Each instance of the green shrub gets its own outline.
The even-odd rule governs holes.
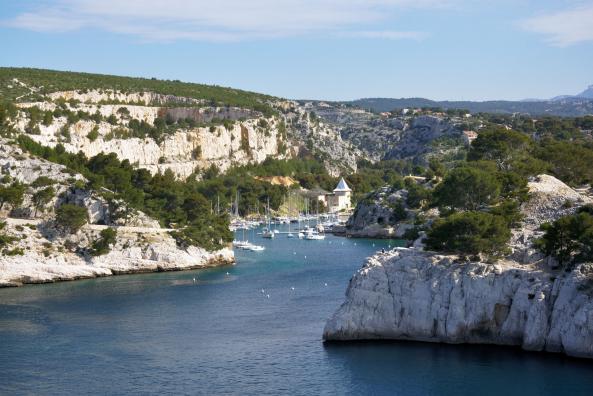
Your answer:
[[[93,256],[98,256],[106,254],[110,252],[110,246],[116,243],[117,231],[113,228],[107,228],[100,231],[100,238],[93,242],[89,253]]]
[[[88,216],[87,209],[83,207],[71,204],[62,204],[56,211],[56,224],[59,228],[68,233],[72,234],[77,232],[81,227],[87,223]]]
[[[500,170],[511,170],[513,162],[526,155],[532,144],[528,136],[522,133],[500,127],[496,127],[498,128],[481,131],[473,142],[467,157],[468,161],[483,160],[491,160],[495,162]]]
[[[16,247],[18,248],[9,249],[5,249],[2,253],[8,256],[24,255],[24,250],[25,249],[21,248]]]
[[[566,142],[546,140],[542,144],[537,150],[536,154],[540,159],[549,163],[551,173],[566,183],[574,186],[575,185],[589,184],[593,183],[593,149],[574,142]]]
[[[196,224],[186,227],[179,231],[172,232],[171,235],[176,241],[177,245],[182,248],[186,248],[189,246],[199,246],[211,251],[223,248],[233,237],[233,233],[229,230],[227,226],[220,222],[212,222],[212,224]]]
[[[39,176],[36,180],[31,183],[31,187],[36,188],[49,186],[53,185],[57,183],[56,181],[46,176]]]
[[[491,208],[490,213],[497,216],[501,217],[505,222],[509,228],[514,228],[518,227],[523,218],[518,202],[513,200],[506,200],[497,205]]]
[[[541,238],[536,241],[536,246],[544,253],[557,259],[559,264],[564,267],[569,268],[575,263],[589,261],[593,260],[593,216],[591,207],[584,207],[574,215],[564,216],[551,223],[542,224],[541,228],[545,233]]]
[[[109,124],[114,125],[116,125],[118,122],[117,117],[113,114],[111,114],[106,120]]]
[[[55,189],[51,186],[44,189],[40,190],[33,194],[32,199],[35,209],[34,216],[36,216],[39,209],[41,209],[52,200],[56,193]]]
[[[63,139],[64,141],[69,142],[70,142],[71,138],[70,130],[70,126],[67,124],[60,129],[59,134]]]
[[[507,243],[511,234],[509,229],[503,218],[488,213],[478,212],[464,212],[453,214],[446,218],[438,219],[433,225],[427,236],[426,243],[427,248],[433,250],[464,255],[475,255],[482,253],[491,256],[497,256],[507,252]]]
[[[398,201],[397,201],[390,205],[390,209],[392,210],[392,214],[389,220],[393,223],[399,222],[407,219],[408,215],[408,214],[404,205],[399,199]]]
[[[465,210],[476,210],[486,205],[490,204],[499,196],[501,188],[500,184],[495,175],[486,171],[480,169],[468,167],[456,168],[449,172],[442,183],[435,189],[434,196],[437,204],[442,207],[448,206],[453,208]]]
[[[10,204],[14,208],[19,206],[23,201],[24,194],[25,190],[25,186],[21,184],[17,181],[12,184],[8,187],[0,186],[0,210],[3,208],[5,203]]]
[[[3,249],[8,246],[14,242],[18,240],[18,238],[13,236],[8,235],[3,233],[0,233],[0,249]]]
[[[407,188],[408,194],[406,200],[407,205],[411,208],[416,209],[422,207],[423,204],[430,199],[432,192],[426,188],[415,183],[408,183]]]
[[[87,138],[92,142],[94,142],[99,136],[99,130],[98,126],[94,126],[92,130],[87,134]]]

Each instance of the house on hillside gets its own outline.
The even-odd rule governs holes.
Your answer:
[[[351,198],[352,191],[343,178],[341,178],[335,189],[331,193],[320,188],[316,188],[311,190],[306,190],[302,193],[305,197],[322,202],[330,213],[335,213],[344,210],[352,209]]]
[[[341,178],[338,184],[331,194],[326,195],[326,200],[329,212],[338,212],[343,210],[347,210],[351,209],[351,197],[352,191],[343,178]]]
[[[470,130],[464,130],[463,133],[462,137],[466,145],[471,145],[473,141],[477,138],[478,134],[474,131]]]

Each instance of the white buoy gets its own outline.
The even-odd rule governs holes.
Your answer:
[[[291,290],[294,291],[296,289],[293,287],[291,287]]]
[[[196,282],[196,278],[194,276],[193,280],[194,284]]]
[[[261,293],[264,294],[265,292],[265,290],[263,289],[261,289]]]
[[[372,246],[375,247],[375,244],[373,242]]]
[[[355,241],[354,245],[356,246],[357,244]]]
[[[325,284],[323,285],[327,287],[329,285],[327,283],[323,283]]]
[[[307,257],[305,254],[304,258],[306,259]]]
[[[269,300],[270,296],[268,293],[266,296]]]
[[[229,272],[226,272],[227,277],[229,274],[230,276]]]
[[[293,252],[293,255],[296,255],[296,252]]]

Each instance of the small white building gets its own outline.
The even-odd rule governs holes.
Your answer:
[[[343,177],[341,178],[338,184],[331,194],[326,195],[326,200],[329,212],[338,212],[343,210],[347,210],[351,209],[351,197],[352,191],[347,184]]]
[[[470,130],[464,130],[463,133],[462,137],[466,145],[471,145],[473,141],[477,138],[478,134],[474,131]]]

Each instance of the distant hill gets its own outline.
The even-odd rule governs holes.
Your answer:
[[[520,113],[528,114],[536,116],[541,115],[550,115],[571,117],[589,115],[593,114],[593,86],[580,94],[584,97],[564,97],[556,100],[538,101],[485,101],[481,102],[473,101],[435,101],[423,98],[402,98],[398,99],[390,98],[365,98],[344,103],[378,112],[391,111],[395,109],[431,107],[446,109],[466,109],[473,113],[483,112],[486,113],[501,113],[505,114]]]
[[[589,99],[593,99],[593,85],[589,85],[585,90],[575,95],[564,95],[556,96],[550,99],[551,101],[555,101],[569,99],[582,99],[584,98]]]
[[[267,95],[231,88],[202,84],[182,82],[178,80],[163,80],[98,74],[27,68],[0,67],[0,98],[5,100],[22,101],[42,100],[41,95],[59,91],[79,90],[108,89],[126,92],[150,92],[204,100],[213,105],[224,106],[235,106],[260,111],[265,114],[271,114],[275,112],[268,102],[277,98]],[[36,87],[33,91],[29,87]]]
[[[588,98],[593,99],[593,85],[590,85],[588,88],[579,94],[578,93],[577,97]]]

